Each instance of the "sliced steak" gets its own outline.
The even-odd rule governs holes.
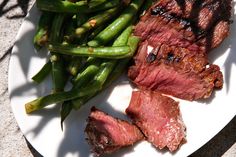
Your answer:
[[[135,64],[129,68],[128,74],[130,78],[139,88],[143,89],[147,89],[156,91],[160,91],[166,94],[173,95],[173,96],[188,100],[196,100],[202,98],[206,98],[210,96],[214,88],[221,88],[223,83],[223,76],[218,66],[214,65],[208,65],[205,53],[191,53],[186,49],[182,48],[170,47],[163,44],[158,49],[157,53],[155,49],[147,55],[148,47],[148,42],[146,41],[141,44],[139,49],[135,57]]]
[[[142,131],[146,137],[148,141],[152,143],[156,147],[162,149],[167,146],[171,152],[175,151],[182,143],[186,142],[185,135],[186,137],[186,129],[181,117],[179,107],[177,102],[170,98],[162,95],[158,92],[148,91],[133,91],[130,103],[126,111],[127,114],[133,121]]]
[[[95,154],[95,155],[99,156],[103,154],[111,153],[123,147],[131,145],[138,141],[144,139],[144,136],[136,126],[131,124],[126,121],[115,118],[99,110],[94,107],[92,107],[91,112],[88,118],[86,127],[85,132],[87,135],[87,139],[92,148],[92,150]]]
[[[208,52],[212,49],[220,45],[224,39],[228,36],[229,31],[231,7],[231,0],[160,0],[150,8],[135,27],[134,34],[140,37],[142,42],[141,42],[137,53],[134,59],[134,64],[129,68],[128,75],[131,79],[139,88],[155,90],[184,99],[191,100],[195,100],[203,98],[208,98],[211,94],[214,88],[222,88],[223,82],[223,77],[218,66],[210,64],[207,57]]]
[[[160,0],[148,10],[136,27],[134,33],[138,36],[142,38],[142,40],[148,40],[150,45],[155,46],[155,43],[161,42],[172,46],[176,46],[180,47],[189,48],[189,50],[204,50],[207,52],[213,48],[217,46],[228,36],[230,20],[231,8],[231,0],[210,0],[206,1],[198,0]]]

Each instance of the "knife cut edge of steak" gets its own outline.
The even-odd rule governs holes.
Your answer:
[[[126,111],[127,114],[132,120],[141,130],[144,134],[149,142],[153,144],[156,148],[162,149],[166,146],[172,152],[178,149],[180,145],[186,142],[186,128],[182,120],[181,114],[179,108],[178,102],[177,102],[170,98],[161,94],[162,93],[151,91],[133,91],[130,103]]]
[[[144,137],[140,130],[134,125],[126,121],[116,118],[113,117],[99,110],[92,106],[90,114],[87,120],[87,124],[85,130],[86,135],[87,133],[87,140],[89,144],[90,144],[92,148],[92,152],[97,156],[99,156],[105,154],[109,154],[123,147],[127,146],[132,145],[137,142],[144,139]]]

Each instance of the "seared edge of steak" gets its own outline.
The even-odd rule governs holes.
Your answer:
[[[113,152],[123,147],[131,145],[138,141],[144,139],[144,136],[136,126],[126,121],[116,118],[113,117],[99,110],[92,106],[91,111],[91,112],[87,120],[87,124],[85,130],[86,135],[87,133],[87,140],[89,144],[90,144],[92,148],[92,153],[93,151],[96,156],[99,156],[103,154],[108,154]]]

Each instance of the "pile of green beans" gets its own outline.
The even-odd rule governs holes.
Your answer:
[[[41,83],[47,76],[51,75],[53,86],[52,93],[34,100],[25,104],[25,109],[27,114],[34,112],[52,104],[61,104],[61,124],[63,129],[63,122],[73,109],[77,110],[82,106],[90,99],[107,87],[122,74],[130,60],[134,54],[138,46],[139,38],[132,34],[133,23],[136,22],[142,11],[150,2],[149,0],[133,0],[129,1],[125,0],[57,0],[36,0],[37,8],[42,12],[34,38],[33,42],[36,49],[38,50],[43,47],[47,48],[49,52],[49,60],[32,79],[37,83]],[[73,86],[70,90],[65,91],[65,85],[70,82]]]

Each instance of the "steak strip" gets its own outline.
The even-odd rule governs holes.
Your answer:
[[[126,111],[127,114],[132,120],[141,130],[147,138],[147,140],[153,144],[157,148],[162,149],[167,146],[171,152],[175,151],[182,144],[186,142],[186,129],[181,117],[178,103],[172,99],[168,97],[164,96],[158,92],[146,91],[133,91],[130,103]]]
[[[87,125],[85,129],[85,133],[87,134],[87,140],[89,144],[90,144],[95,155],[98,156],[105,154],[109,154],[120,149],[120,148],[132,145],[137,142],[144,139],[144,136],[136,126],[129,123],[129,122],[115,118],[99,110],[92,106],[91,111],[91,112],[87,120]]]

